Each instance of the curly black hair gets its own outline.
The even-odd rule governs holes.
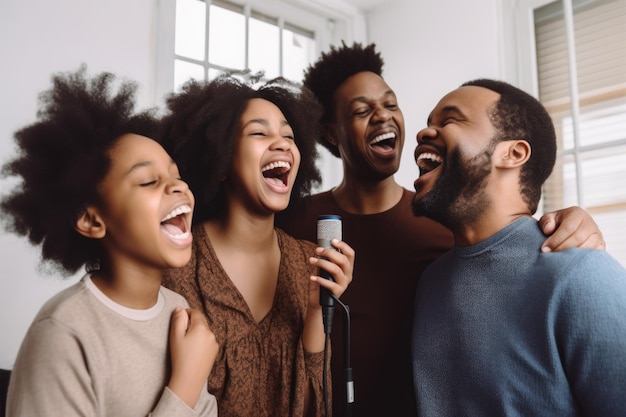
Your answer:
[[[535,214],[541,195],[541,187],[551,173],[555,164],[557,148],[555,130],[550,116],[542,104],[534,97],[522,90],[505,82],[488,79],[476,79],[462,84],[462,86],[476,86],[486,88],[501,95],[494,108],[489,110],[489,117],[496,130],[495,142],[516,139],[524,139],[530,144],[532,151],[531,157],[522,168],[520,181],[521,193],[531,212]]]
[[[27,237],[32,245],[41,245],[41,263],[53,268],[47,272],[56,272],[66,277],[75,273],[84,265],[91,271],[102,258],[102,249],[98,240],[85,237],[75,230],[76,221],[88,205],[98,203],[98,187],[111,167],[108,152],[120,136],[130,132],[152,137],[158,124],[150,111],[133,115],[137,85],[130,81],[121,82],[117,92],[112,91],[116,77],[107,71],[88,80],[86,66],[82,65],[77,72],[59,73],[52,75],[52,88],[40,94],[37,121],[15,132],[14,136],[18,149],[17,156],[2,167],[2,177],[17,176],[22,181],[1,201],[2,219],[8,231]]]
[[[360,72],[372,72],[382,77],[384,62],[379,52],[375,51],[376,45],[372,43],[365,47],[358,42],[349,47],[342,40],[342,47],[331,46],[329,52],[321,54],[320,58],[306,69],[303,82],[304,86],[311,90],[323,107],[324,111],[321,120],[323,125],[331,124],[334,120],[334,103],[333,96],[335,91],[346,79]],[[335,157],[341,157],[338,148],[326,139],[323,133],[318,139],[319,143],[329,150]]]
[[[184,84],[181,91],[167,96],[168,114],[163,117],[159,140],[178,165],[182,176],[189,185],[195,196],[194,224],[218,217],[224,208],[225,198],[224,178],[229,176],[241,117],[249,101],[254,98],[261,98],[270,101],[280,109],[294,131],[295,141],[301,155],[301,162],[292,193],[292,199],[308,195],[314,187],[321,183],[321,176],[316,164],[318,153],[315,142],[319,135],[321,108],[309,90],[281,77],[268,81],[258,89],[229,75],[222,75],[210,82],[191,80]]]

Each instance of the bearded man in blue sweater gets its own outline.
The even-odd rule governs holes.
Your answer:
[[[415,157],[421,176],[414,182],[416,193],[412,206],[415,215],[423,215],[438,221],[453,231],[456,246],[426,269],[418,285],[412,341],[413,368],[417,407],[420,416],[624,416],[626,406],[626,270],[605,251],[574,248],[563,252],[541,253],[544,237],[533,215],[537,209],[543,184],[552,171],[556,156],[555,132],[549,115],[535,98],[508,83],[485,79],[468,82],[445,96],[429,115],[427,127],[418,133]]]

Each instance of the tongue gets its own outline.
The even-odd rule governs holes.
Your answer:
[[[165,223],[160,226],[163,228],[171,235],[178,235],[183,233],[182,229],[181,229],[175,225],[170,223]]]
[[[282,186],[284,185],[282,180],[278,178],[266,177],[265,176],[265,180],[268,184],[276,186]]]
[[[393,149],[392,145],[391,147],[387,142],[381,142],[372,146],[377,147],[383,149],[381,150],[388,151]]]

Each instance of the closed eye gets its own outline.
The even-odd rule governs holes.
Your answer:
[[[445,127],[447,125],[451,123],[454,123],[458,121],[456,118],[445,118],[440,124],[441,127]]]
[[[140,187],[149,187],[157,184],[157,180],[153,180],[151,181],[139,183]]]
[[[363,116],[368,114],[369,112],[369,108],[365,108],[367,109],[359,109],[354,111],[353,114],[355,116]]]

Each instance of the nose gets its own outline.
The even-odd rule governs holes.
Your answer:
[[[430,126],[423,129],[417,133],[416,138],[418,145],[434,139],[437,135],[438,133],[436,129]]]
[[[278,135],[272,143],[270,148],[271,150],[284,151],[289,151],[294,144],[293,140],[291,140],[282,136]]]
[[[373,121],[378,122],[384,122],[390,119],[391,119],[392,115],[388,108],[383,107],[385,106],[380,106],[375,109],[373,116]]]
[[[169,181],[166,188],[167,193],[183,193],[188,191],[189,187],[187,183],[183,180],[179,178],[172,177]]]

